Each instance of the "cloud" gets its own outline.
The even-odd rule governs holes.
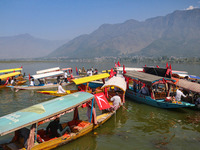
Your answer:
[[[188,10],[192,10],[196,8],[198,7],[195,7],[191,5],[187,8],[185,9]]]

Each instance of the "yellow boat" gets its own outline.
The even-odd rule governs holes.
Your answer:
[[[38,93],[50,95],[59,97],[62,96],[63,96],[77,92],[79,91],[77,90],[66,90],[66,93],[59,93],[56,91],[37,91]]]
[[[91,93],[92,93],[92,88],[96,89],[97,94],[98,93],[103,91],[99,88],[105,83],[105,78],[108,78],[110,75],[107,73],[103,73],[105,74],[99,74],[91,76],[85,77],[74,79],[73,78],[72,83],[74,83],[74,86],[79,90],[66,90],[66,93],[57,93],[57,91],[37,91],[38,93],[51,95],[54,96],[62,96],[66,95],[79,91],[85,91]],[[102,82],[100,81],[96,81],[98,80],[102,80]]]
[[[23,150],[28,149],[35,150],[39,150],[52,149],[67,143],[80,137],[90,132],[98,127],[108,120],[116,111],[107,112],[99,115],[96,118],[96,122],[91,118],[95,118],[94,107],[94,95],[86,92],[78,92],[72,94],[61,97],[48,101],[38,104],[32,106],[13,113],[5,116],[0,117],[0,135],[2,136],[10,133],[15,131],[15,135],[11,141],[12,142],[2,144],[3,149],[16,150],[16,149]],[[47,135],[44,127],[40,127],[40,125],[60,117],[63,115],[73,111],[74,111],[74,117],[72,121],[61,123],[63,128],[68,128],[71,130],[66,132],[62,135],[57,137],[52,137],[48,133]],[[93,102],[92,103],[90,118],[87,119],[90,121],[80,120],[78,116],[78,108],[81,109],[80,107],[89,102]],[[17,134],[25,127],[30,127],[28,134],[26,139],[22,137]]]
[[[8,73],[0,75],[0,80],[6,82],[7,79],[10,78],[17,76],[19,77],[16,78],[17,82],[16,80],[16,85],[24,85],[22,84],[26,83],[26,79],[25,81],[22,76],[18,76],[19,75],[21,75],[21,72],[11,72],[13,73]],[[0,85],[0,88],[6,87],[7,85],[11,85],[7,83],[8,84]],[[11,70],[10,68],[9,70]]]
[[[6,69],[0,70],[0,74],[3,73],[7,73],[11,72],[20,71],[21,73],[22,69],[23,68],[13,68],[11,69]]]

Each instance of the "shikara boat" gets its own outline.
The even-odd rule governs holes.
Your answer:
[[[22,67],[21,68],[17,68],[7,69],[0,70],[0,74],[3,74],[13,72],[17,72],[15,71],[21,72],[23,70]]]
[[[174,84],[176,81],[170,78],[162,77],[146,73],[142,72],[135,71],[131,71],[124,74],[124,75],[127,81],[127,86],[128,88],[126,92],[126,96],[136,101],[147,104],[153,106],[161,108],[175,108],[186,107],[190,107],[194,106],[194,104],[183,102],[172,101],[173,99],[170,93],[172,85],[174,85]],[[149,91],[144,94],[142,93],[142,86],[144,87]],[[128,84],[132,82],[132,86]]]
[[[67,143],[80,137],[90,132],[98,127],[108,120],[116,111],[110,111],[96,116],[94,105],[94,101],[95,99],[101,104],[105,102],[100,95],[93,95],[89,93],[85,92],[78,92],[72,94],[61,97],[48,101],[38,104],[32,106],[18,111],[4,116],[0,117],[0,134],[1,136],[9,134],[15,131],[15,135],[11,141],[7,143],[1,145],[3,149],[11,149],[9,150],[18,149],[28,149],[37,150],[52,149]],[[45,123],[55,119],[61,117],[67,113],[73,112],[74,110],[73,120],[71,121],[61,123],[63,129],[67,127],[71,130],[66,132],[62,135],[57,137],[51,137],[51,134],[46,134],[46,130],[41,124],[45,125]],[[84,108],[85,104],[89,105],[89,103],[91,104],[90,113],[91,111],[88,121],[79,119],[78,110]],[[17,134],[26,127],[27,128],[29,127],[30,132],[28,133],[27,140]],[[110,105],[104,106],[104,108],[100,104],[100,109],[105,109],[110,108]]]
[[[0,88],[6,87],[6,86],[11,84],[7,83],[6,82],[7,79],[8,81],[8,78],[12,78],[12,77],[18,76],[19,77],[15,78],[17,79],[16,84],[17,85],[21,85],[27,82],[25,81],[27,80],[23,80],[25,79],[21,76],[19,76],[18,75],[22,74],[20,73],[22,72],[11,72],[13,73],[8,73],[0,75],[0,79],[2,83],[3,80],[5,83],[2,85],[0,85]]]
[[[175,80],[176,80],[175,85],[178,87],[182,88],[184,92],[186,92],[188,95],[188,97],[184,98],[182,98],[184,102],[185,101],[191,103],[197,105],[195,106],[199,105],[199,102],[196,102],[197,99],[200,95],[200,84],[196,82],[192,82],[188,80],[175,78],[171,78]]]
[[[43,84],[39,84],[34,86],[27,85],[21,86],[6,86],[8,87],[20,90],[36,90],[40,89],[53,88],[58,87],[58,84],[56,83],[47,83]],[[40,74],[32,75],[32,78],[36,80],[39,79],[46,79],[50,77],[50,78],[52,77],[61,76],[63,75],[63,71],[53,71],[55,72],[51,72]],[[63,83],[63,86],[69,85],[71,83]]]
[[[102,73],[104,74],[99,74],[91,76],[79,78],[71,80],[72,84],[74,84],[74,87],[75,85],[77,90],[66,90],[66,93],[57,93],[57,91],[37,91],[38,93],[50,95],[57,96],[61,96],[66,95],[79,91],[85,91],[91,93],[92,91],[92,89],[96,89],[96,88],[100,89],[100,88],[105,82],[105,78],[108,78],[110,75],[107,73]],[[98,80],[103,80],[101,81],[96,81]]]
[[[143,68],[136,68],[130,67],[126,67],[125,70],[128,71],[137,71],[142,72],[143,70]],[[118,74],[123,74],[124,68],[122,67],[114,67],[114,70],[117,71]]]
[[[118,91],[123,102],[124,104],[125,102],[125,93],[127,88],[127,84],[126,83],[125,78],[124,78],[120,76],[114,76],[111,78],[107,81],[106,80],[105,84],[100,88],[104,90],[104,92],[106,91],[109,93],[105,95],[115,96],[113,95],[115,95],[115,91]]]

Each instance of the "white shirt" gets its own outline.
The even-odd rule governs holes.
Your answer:
[[[176,98],[177,101],[181,101],[181,96],[186,97],[182,92],[183,91],[181,91],[178,89],[177,89],[175,98]]]
[[[60,84],[58,87],[58,93],[66,93],[66,92]]]
[[[34,81],[31,81],[30,84],[30,86],[34,86]]]
[[[92,71],[89,71],[89,76],[92,76]]]
[[[14,80],[11,80],[11,84],[13,84]]]
[[[113,101],[113,105],[115,109],[116,110],[121,103],[121,98],[117,95],[113,96],[110,100],[111,101]]]
[[[68,76],[67,72],[64,73],[64,78],[67,78]]]

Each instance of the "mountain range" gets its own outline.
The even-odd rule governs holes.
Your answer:
[[[0,59],[26,58],[32,58],[43,57],[47,55],[57,48],[67,42],[65,41],[54,41],[36,38],[28,34],[19,34],[21,35],[2,37],[0,37],[0,54],[1,52]]]
[[[109,56],[117,57],[120,56],[141,56],[156,57],[160,56],[191,57],[200,57],[200,10],[199,8],[191,10],[178,10],[165,16],[160,16],[148,19],[144,21],[138,21],[133,19],[125,21],[126,22],[115,24],[104,24],[90,34],[81,35],[69,41],[54,41],[36,38],[28,34],[24,34],[6,37],[0,37],[0,53],[1,51],[0,59],[17,58],[35,58],[39,57],[54,58],[89,58]]]
[[[131,19],[123,23],[115,24],[103,24],[96,30],[90,34],[80,36],[68,42],[55,50],[46,57],[54,57],[77,58],[88,58],[108,56],[146,56],[155,57],[159,56],[192,57],[200,57],[200,9],[194,9],[192,10],[179,10],[165,16],[161,16],[148,19],[144,21],[139,21]]]

